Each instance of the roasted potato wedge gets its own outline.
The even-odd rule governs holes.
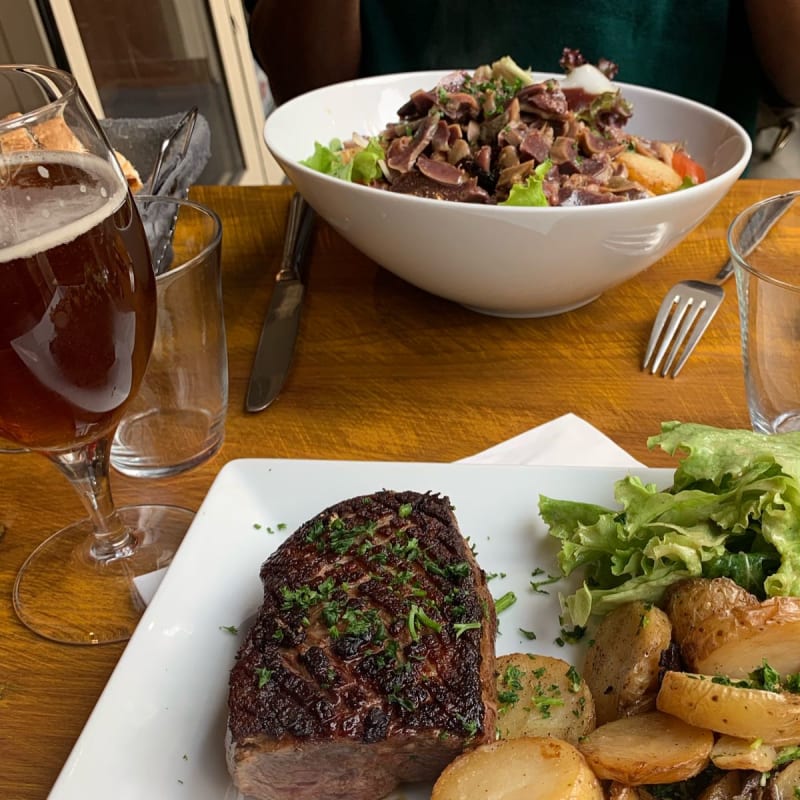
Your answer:
[[[654,709],[658,689],[659,663],[662,651],[669,647],[672,634],[671,625],[667,616],[662,610],[644,602],[637,601],[622,605],[608,613],[598,625],[586,654],[583,676],[595,700],[595,711],[598,725],[626,716]]]
[[[689,724],[752,741],[757,740],[771,744],[800,744],[800,695],[740,687],[715,681],[711,676],[669,671],[664,675],[657,699],[657,707],[661,711],[679,718]]]
[[[711,754],[711,762],[720,769],[729,770],[753,770],[761,772],[766,772],[772,769],[775,764],[777,750],[773,745],[723,734],[715,741]]]
[[[430,800],[464,800],[469,797],[484,800],[509,800],[524,797],[528,800],[603,800],[603,793],[599,781],[577,749],[565,741],[548,737],[522,737],[513,739],[500,740],[480,746],[459,756],[445,768],[434,785]]]
[[[765,661],[782,675],[800,672],[800,597],[775,597],[754,605],[733,607],[729,614],[710,616],[693,629],[680,645],[683,657],[689,669],[702,674],[727,676],[733,678],[745,678]]]
[[[740,797],[743,783],[741,773],[737,771],[729,771],[715,781],[702,792],[698,800],[735,800]]]
[[[703,578],[688,578],[672,585],[665,592],[662,605],[672,624],[674,641],[683,649],[685,643],[706,619],[728,617],[735,608],[757,606],[759,601],[755,596],[729,578],[722,577],[713,579]]]
[[[653,800],[653,796],[642,787],[630,786],[616,782],[611,782],[606,788],[606,800]]]
[[[699,774],[708,763],[714,740],[712,732],[686,723],[676,717],[657,711],[653,711],[612,721],[598,727],[577,745],[598,778],[611,780],[632,786],[669,783],[685,780]]]
[[[677,190],[682,184],[682,178],[671,166],[657,159],[632,151],[626,151],[618,155],[618,160],[626,166],[629,178],[639,183],[652,192],[657,195],[665,194]]]
[[[773,781],[773,787],[776,791],[776,797],[780,800],[795,800],[800,786],[800,761],[797,760],[790,763],[774,776]]]
[[[497,657],[496,674],[498,697],[497,729],[499,737],[504,739],[522,736],[549,736],[575,743],[595,727],[595,714],[593,698],[588,686],[573,667],[564,660],[547,656],[517,653]]]

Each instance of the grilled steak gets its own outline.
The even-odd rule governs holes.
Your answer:
[[[260,568],[265,600],[242,646],[230,676],[227,759],[236,786],[243,794],[261,799],[377,800],[402,782],[433,780],[463,748],[494,739],[496,703],[493,675],[496,625],[494,606],[485,579],[457,525],[448,498],[428,493],[384,491],[339,502],[302,525]]]

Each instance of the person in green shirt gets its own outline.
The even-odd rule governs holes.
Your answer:
[[[409,0],[306,0],[300,6],[280,0],[247,0],[251,47],[268,78],[273,98],[279,104],[307,90],[356,77],[416,70],[471,68],[509,54],[519,65],[543,72],[560,72],[559,61],[564,47],[578,49],[592,63],[603,57],[619,65],[618,81],[658,88],[703,102],[730,115],[753,134],[759,98],[766,96],[775,103],[800,106],[800,0],[554,0],[548,4],[529,0],[496,2]]]

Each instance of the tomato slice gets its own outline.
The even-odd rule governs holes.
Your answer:
[[[688,155],[684,150],[676,150],[673,154],[671,167],[683,178],[690,178],[696,185],[706,181],[706,173],[702,166]]]

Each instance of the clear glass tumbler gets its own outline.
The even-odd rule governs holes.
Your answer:
[[[745,209],[733,221],[728,232],[728,245],[733,258],[736,276],[744,373],[750,417],[754,430],[765,434],[800,430],[800,191],[765,199]],[[766,235],[751,238],[753,228],[768,228]],[[764,218],[770,222],[767,226],[758,225]]]
[[[221,224],[216,214],[202,205],[185,200],[140,196],[136,200],[148,234],[155,266],[158,310],[152,355],[138,393],[128,405],[114,436],[111,454],[112,467],[129,476],[155,478],[177,474],[200,464],[213,456],[222,445],[228,396],[228,369],[220,268]]]

